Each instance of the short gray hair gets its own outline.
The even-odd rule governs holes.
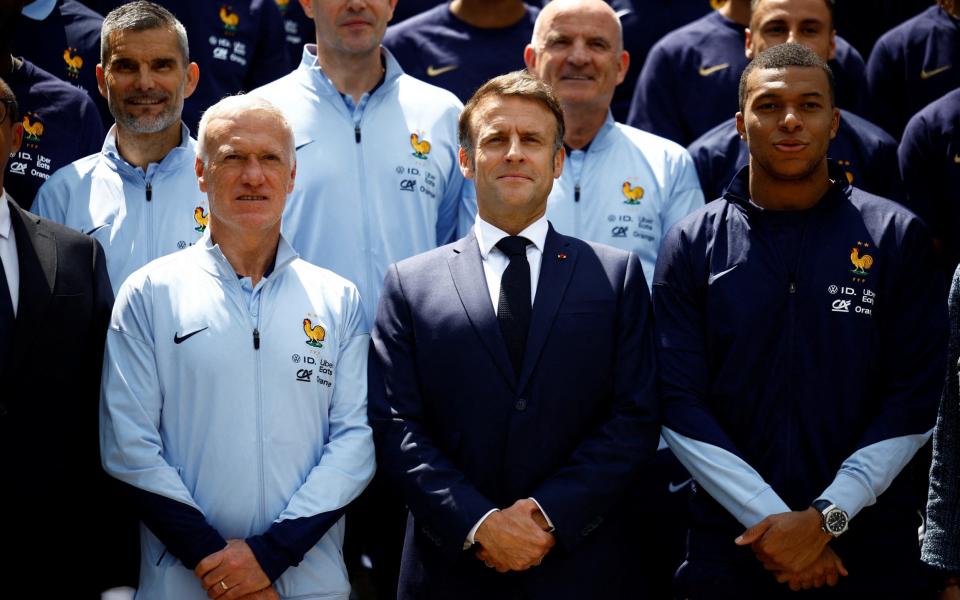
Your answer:
[[[295,161],[296,153],[293,130],[289,122],[277,106],[264,98],[247,94],[239,94],[225,97],[208,108],[203,114],[199,123],[197,139],[197,154],[203,164],[207,165],[209,154],[206,137],[209,124],[219,118],[224,118],[252,111],[265,112],[275,119],[287,139],[291,159]]]
[[[119,7],[108,13],[103,22],[100,37],[100,61],[105,67],[111,54],[110,39],[113,33],[117,31],[142,31],[154,29],[166,29],[176,34],[185,67],[189,62],[189,47],[186,29],[178,19],[167,9],[157,4],[144,0],[135,0]]]

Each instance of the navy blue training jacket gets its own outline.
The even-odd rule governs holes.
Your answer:
[[[922,222],[902,206],[850,186],[837,165],[830,164],[834,184],[815,207],[802,211],[767,211],[748,201],[748,169],[741,170],[722,198],[687,216],[669,232],[661,247],[653,285],[665,439],[706,492],[695,495],[692,526],[749,527],[771,513],[806,509],[814,499],[825,497],[849,512],[855,528],[857,512],[874,502],[913,511],[908,487],[890,484],[928,436],[933,426],[944,372],[947,331],[945,281],[937,268],[932,242]]]

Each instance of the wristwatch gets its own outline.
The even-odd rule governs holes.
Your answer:
[[[821,515],[821,529],[835,538],[846,532],[848,528],[849,518],[846,512],[836,505],[825,499],[817,499],[811,504]]]

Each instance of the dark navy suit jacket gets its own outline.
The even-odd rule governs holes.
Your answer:
[[[524,362],[519,378],[514,374],[489,296],[477,241],[473,233],[454,243],[398,263],[387,274],[374,330],[370,371],[370,411],[380,466],[401,490],[411,512],[401,568],[399,598],[545,598],[636,597],[629,584],[638,563],[623,535],[623,493],[645,460],[653,457],[658,438],[650,299],[639,261],[634,254],[557,234],[551,227],[546,239]],[[470,529],[487,511],[533,496],[554,523],[557,543],[540,566],[521,573],[498,574],[462,548]]]

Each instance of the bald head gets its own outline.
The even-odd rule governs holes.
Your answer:
[[[594,18],[601,22],[606,21],[616,32],[615,38],[617,45],[615,49],[619,51],[623,49],[623,36],[621,23],[615,12],[610,5],[601,0],[552,0],[541,10],[535,23],[531,41],[532,45],[538,48],[542,48],[545,37],[550,30],[552,22],[559,15]]]
[[[581,116],[595,116],[607,113],[616,86],[622,82],[629,65],[629,55],[623,48],[622,26],[612,7],[601,0],[555,0],[548,3],[540,13],[536,22],[531,43],[525,49],[524,58],[528,71],[553,87],[570,119],[576,120]]]

